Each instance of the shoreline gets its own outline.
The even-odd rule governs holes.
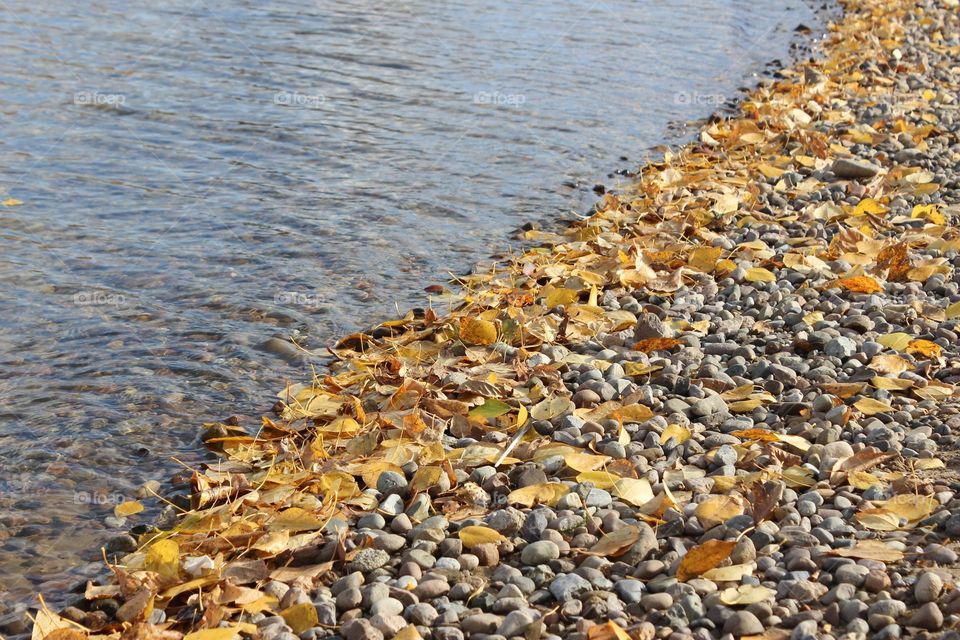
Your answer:
[[[290,388],[285,408],[255,438],[224,425],[207,432],[209,444],[225,450],[226,461],[194,475],[195,512],[180,521],[175,535],[145,530],[135,551],[115,571],[120,584],[92,588],[85,609],[41,613],[40,629],[107,637],[117,633],[170,640],[209,626],[195,640],[323,638],[334,634],[356,640],[542,635],[654,637],[668,623],[682,638],[757,635],[771,629],[823,629],[830,606],[851,600],[836,575],[851,563],[867,569],[869,605],[854,615],[873,633],[913,621],[897,606],[876,595],[909,587],[931,630],[957,623],[955,611],[936,608],[944,579],[929,571],[922,579],[937,594],[928,601],[899,572],[909,544],[862,544],[910,524],[960,530],[948,511],[954,488],[937,465],[937,442],[955,443],[948,420],[930,427],[929,416],[960,414],[954,403],[956,337],[946,308],[958,298],[951,257],[958,249],[948,226],[958,184],[927,168],[903,172],[926,158],[928,139],[957,142],[924,120],[869,129],[844,125],[833,142],[820,130],[873,107],[845,111],[832,101],[845,91],[875,92],[864,80],[890,82],[882,68],[858,70],[833,39],[824,58],[755,90],[742,106],[748,117],[709,124],[698,140],[641,169],[638,187],[605,197],[598,211],[563,234],[531,231],[526,239],[545,243],[494,274],[464,276],[465,306],[442,318],[431,310],[338,342],[339,371],[311,386]],[[857,29],[867,8],[883,16],[884,3],[849,2],[839,33],[889,60],[893,50]],[[948,114],[956,84],[920,99]],[[838,360],[831,382],[827,373],[788,354]],[[956,551],[942,545],[923,552],[944,564],[956,563]],[[918,481],[895,470],[907,460]],[[895,64],[910,69],[910,54],[901,52]],[[881,239],[907,236],[909,246]],[[850,150],[859,160],[836,160]]]

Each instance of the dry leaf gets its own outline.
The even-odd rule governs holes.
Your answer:
[[[471,549],[481,544],[492,543],[497,544],[507,539],[503,535],[493,529],[485,526],[475,525],[470,525],[459,530],[458,535],[463,544],[467,549]]]
[[[851,558],[875,560],[890,563],[900,562],[904,558],[904,554],[901,550],[894,549],[886,545],[883,541],[877,540],[860,540],[852,547],[833,549],[828,552],[829,555]]]
[[[583,552],[589,555],[594,555],[606,557],[616,557],[623,554],[629,549],[640,539],[641,533],[641,529],[635,525],[628,525],[605,535],[599,539],[597,543],[587,551]]]
[[[733,541],[710,540],[691,549],[681,558],[677,571],[677,580],[686,581],[701,575],[717,566],[730,556],[737,543]]]
[[[470,317],[465,317],[461,319],[459,331],[459,336],[465,343],[475,345],[489,345],[497,342],[497,330],[495,324],[489,321]]]
[[[669,350],[679,345],[683,344],[682,340],[674,338],[648,338],[635,343],[633,347],[635,350],[647,353],[664,350]]]
[[[747,584],[728,588],[721,591],[720,596],[721,602],[729,606],[741,606],[753,604],[773,599],[776,594],[774,590],[767,587]]]
[[[532,507],[538,504],[544,504],[552,507],[556,505],[557,501],[569,492],[569,488],[565,485],[561,483],[538,483],[512,491],[507,497],[509,503],[513,504],[517,504],[528,507]]]
[[[695,511],[696,516],[707,529],[744,513],[744,503],[739,497],[727,495],[710,496],[698,505]]]
[[[854,277],[841,278],[831,283],[829,287],[839,287],[852,292],[869,294],[882,292],[884,289],[876,279],[870,276],[852,276]]]
[[[875,415],[881,413],[886,413],[895,411],[892,406],[884,402],[870,398],[862,398],[854,403],[854,406],[863,413],[868,416]]]

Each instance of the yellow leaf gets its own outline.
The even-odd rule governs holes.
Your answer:
[[[946,308],[946,319],[949,320],[954,319],[960,316],[960,302],[957,302],[950,305]]]
[[[561,305],[567,305],[576,302],[579,298],[579,291],[568,288],[553,288],[547,293],[545,303],[548,308],[552,308]]]
[[[883,484],[878,478],[868,471],[852,471],[847,473],[847,482],[854,488],[862,491],[874,486]]]
[[[610,457],[603,455],[596,455],[577,450],[568,453],[563,456],[566,464],[570,468],[580,472],[592,471],[601,467],[605,464],[610,461]]]
[[[550,420],[574,408],[572,401],[568,397],[560,396],[551,396],[543,400],[531,408],[529,413],[532,418],[536,420]]]
[[[585,471],[580,473],[576,476],[577,482],[581,483],[590,482],[597,488],[607,490],[613,488],[618,480],[622,479],[619,475],[603,470],[597,470],[593,471]]]
[[[896,332],[879,336],[876,341],[880,344],[886,347],[898,351],[904,351],[912,338],[909,334],[901,332]]]
[[[489,345],[497,342],[497,334],[496,325],[490,321],[467,317],[463,317],[460,322],[459,335],[461,339],[466,343],[476,345]]]
[[[753,267],[746,270],[745,280],[752,283],[759,282],[765,282],[769,283],[776,282],[776,277],[772,272],[765,268],[761,267]]]
[[[523,506],[532,507],[538,504],[545,504],[551,507],[555,506],[559,499],[569,493],[569,489],[566,485],[559,483],[540,483],[531,485],[512,491],[507,497],[507,501],[512,504],[519,504]]]
[[[725,495],[712,496],[699,504],[695,511],[695,515],[706,528],[719,524],[744,513],[744,505],[742,500],[735,496]]]
[[[651,485],[647,479],[622,478],[617,480],[613,488],[613,494],[619,498],[635,506],[640,506],[647,503],[654,498]]]
[[[309,629],[318,626],[318,616],[315,605],[310,602],[303,602],[280,611],[280,615],[292,629],[294,634],[298,635]]]
[[[756,166],[756,169],[767,178],[779,178],[786,171],[766,163],[761,163]]]
[[[441,478],[445,473],[441,467],[437,466],[421,466],[415,473],[410,483],[410,489],[415,492],[425,492],[439,483]]]
[[[240,634],[240,629],[234,626],[222,628],[220,627],[204,629],[187,634],[183,638],[183,640],[236,640]]]
[[[680,340],[675,338],[649,338],[636,342],[633,346],[634,350],[650,353],[657,351],[674,349],[673,348],[684,343]]]
[[[507,539],[498,532],[486,526],[474,525],[462,527],[458,533],[459,537],[463,544],[467,549],[471,549],[481,544],[492,543],[497,544]]]
[[[631,404],[611,412],[610,417],[624,423],[640,423],[650,419],[654,416],[653,412],[647,406],[640,404]]]
[[[871,379],[871,383],[875,388],[883,390],[892,390],[901,391],[909,389],[915,386],[912,381],[898,378],[892,378],[877,376]]]
[[[587,640],[632,640],[632,637],[614,621],[610,620],[603,624],[597,624],[589,628],[587,632]]]
[[[855,407],[867,416],[871,416],[880,413],[893,412],[894,410],[892,406],[884,402],[870,398],[863,398],[854,403],[854,407]]]
[[[945,464],[943,460],[936,458],[930,458],[926,459],[917,459],[913,461],[913,468],[920,470],[932,470],[945,468]]]
[[[162,579],[172,581],[177,579],[179,571],[179,546],[175,541],[168,539],[163,539],[154,543],[147,549],[144,564],[146,570],[156,572]]]
[[[138,501],[127,501],[116,505],[114,511],[115,516],[119,518],[136,514],[141,512],[144,510],[144,506]]]
[[[717,566],[729,557],[737,543],[736,541],[709,540],[703,544],[690,549],[681,559],[676,576],[679,581],[686,581],[701,575]]]
[[[267,526],[268,531],[287,531],[294,532],[316,530],[323,528],[327,522],[299,507],[291,507],[279,513]]]
[[[722,253],[722,247],[702,246],[694,249],[690,254],[688,260],[688,266],[695,270],[706,273],[712,272],[716,265]]]
[[[839,287],[852,292],[859,293],[875,293],[882,292],[884,289],[876,279],[870,276],[854,276],[839,279],[829,284],[828,287]]]
[[[913,523],[928,517],[939,505],[938,500],[933,496],[913,494],[905,494],[883,501],[874,501],[875,505]]]
[[[22,201],[15,198],[8,198],[0,202],[0,206],[1,205],[9,207],[16,206],[23,204]]]
[[[939,357],[941,353],[941,349],[940,345],[929,340],[921,339],[916,339],[910,341],[906,348],[906,352],[910,354],[919,354],[925,357],[931,358],[935,358]]]
[[[918,205],[915,205],[911,213],[911,218],[924,218],[937,225],[942,225],[946,224],[946,219],[942,213],[940,213],[938,204]]]
[[[393,638],[393,640],[422,640],[422,636],[414,625],[410,624],[400,630]]]
[[[663,445],[673,438],[675,445],[679,445],[689,440],[692,434],[688,428],[675,424],[669,424],[660,435],[659,440],[660,445]]]
[[[889,211],[886,207],[872,198],[864,198],[854,209],[851,215],[856,216],[862,216],[868,214],[880,215]]]
[[[879,531],[894,531],[900,529],[899,518],[896,514],[884,509],[871,509],[860,510],[854,517],[862,526],[869,529]]]

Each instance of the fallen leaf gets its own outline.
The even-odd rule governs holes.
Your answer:
[[[164,539],[155,542],[147,548],[144,563],[145,570],[155,572],[165,581],[174,581],[178,578],[180,557],[179,556],[179,545],[174,540]]]
[[[773,599],[776,594],[774,590],[767,587],[756,585],[747,584],[722,590],[719,595],[721,602],[729,606],[740,606],[753,604]]]
[[[870,398],[862,398],[854,403],[854,406],[864,414],[868,416],[884,413],[893,412],[895,408],[884,402]]]
[[[852,292],[869,294],[882,292],[884,289],[876,279],[870,276],[852,276],[854,277],[841,278],[830,283],[829,287],[839,287]]]
[[[507,497],[507,501],[512,504],[517,504],[528,507],[532,507],[538,504],[544,504],[552,507],[556,505],[557,501],[569,492],[569,488],[565,485],[561,483],[538,483],[514,490]]]
[[[828,555],[851,558],[873,560],[890,563],[900,562],[904,557],[904,552],[890,547],[882,541],[878,540],[860,540],[854,546],[829,550]]]
[[[240,635],[240,629],[234,625],[229,627],[222,627],[203,629],[189,633],[184,636],[183,640],[236,640]]]
[[[298,635],[318,625],[318,617],[316,606],[311,602],[298,603],[279,612],[281,616],[294,633]]]
[[[777,281],[776,275],[764,267],[753,267],[746,270],[744,278],[747,282],[755,283],[756,282],[762,282],[773,283]]]
[[[664,350],[669,350],[683,343],[680,339],[672,338],[648,338],[635,343],[633,347],[635,350],[647,353]]]
[[[713,568],[701,574],[701,578],[717,582],[739,582],[746,576],[752,575],[757,566],[753,561],[749,563],[739,564]]]
[[[507,539],[502,534],[488,527],[479,525],[472,525],[461,528],[458,535],[464,547],[471,549],[481,544],[492,543],[497,544]]]
[[[640,506],[647,503],[655,497],[650,483],[647,479],[621,478],[614,485],[612,493],[617,497],[635,506]]]
[[[497,333],[496,326],[491,321],[468,317],[462,317],[460,323],[459,336],[465,343],[475,345],[489,345],[497,342]]]
[[[607,557],[616,557],[623,554],[629,549],[640,539],[641,533],[640,527],[633,525],[630,525],[617,529],[601,537],[595,545],[583,553],[593,555]]]
[[[631,404],[611,412],[610,417],[623,423],[640,423],[652,418],[654,414],[650,408],[640,404]]]
[[[688,428],[675,424],[669,424],[659,436],[659,441],[660,445],[663,445],[672,439],[675,445],[679,445],[689,440],[692,434]]]
[[[676,576],[679,581],[685,581],[698,576],[716,567],[722,562],[729,557],[736,545],[736,541],[710,540],[689,550],[681,559]]]
[[[936,358],[940,357],[942,349],[940,345],[932,341],[921,339],[916,339],[910,341],[906,348],[906,352],[910,354],[919,354],[925,357],[932,358]]]
[[[593,625],[587,630],[587,640],[633,640],[631,636],[614,621],[608,620],[606,623]]]
[[[869,529],[879,531],[894,531],[900,529],[900,524],[899,517],[895,514],[884,509],[879,509],[869,508],[859,512],[853,517],[863,526]]]
[[[114,515],[119,518],[125,517],[139,513],[144,510],[144,506],[139,501],[126,501],[116,505],[114,509]]]
[[[476,416],[488,418],[494,418],[508,413],[512,410],[511,406],[500,400],[492,398],[487,398],[482,405],[476,406],[469,411],[469,416]]]
[[[897,375],[912,368],[912,365],[906,360],[899,356],[891,354],[879,354],[874,356],[868,366],[869,368],[882,374]]]
[[[745,506],[742,500],[738,496],[723,495],[718,496],[711,496],[699,504],[695,510],[695,514],[698,519],[707,528],[720,524],[732,518],[743,514]]]

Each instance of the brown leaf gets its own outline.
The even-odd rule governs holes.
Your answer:
[[[736,545],[736,541],[709,540],[703,544],[689,550],[681,560],[677,572],[677,580],[685,581],[698,576],[715,567],[729,557]]]
[[[783,482],[768,481],[763,483],[756,483],[751,487],[752,493],[753,516],[755,524],[759,525],[771,512],[779,503],[784,491],[785,487]]]

